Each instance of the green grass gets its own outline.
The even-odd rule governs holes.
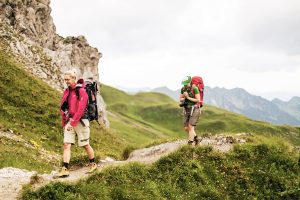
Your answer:
[[[155,121],[151,121],[147,120],[143,117],[143,109],[149,106],[158,106],[167,103],[175,105],[174,101],[168,97],[157,93],[140,93],[136,95],[130,95],[126,93],[111,87],[103,85],[101,88],[101,94],[107,105],[108,109],[110,113],[108,117],[111,123],[110,128],[117,134],[119,138],[129,141],[129,143],[135,147],[139,147],[147,145],[154,142],[165,140],[170,140],[178,138],[184,138],[185,134],[182,130],[182,128],[174,130],[171,129],[167,126],[159,124]],[[159,111],[156,115],[162,115],[165,113],[163,111]],[[169,120],[168,124],[173,124],[173,122]]]
[[[0,168],[7,167],[14,167],[24,169],[32,169],[33,165],[35,170],[41,173],[45,173],[50,171],[52,170],[54,165],[58,164],[54,161],[56,160],[49,161],[49,159],[43,157],[43,156],[38,149],[35,149],[29,148],[25,146],[21,143],[13,140],[10,140],[6,138],[1,138],[0,136],[0,144],[1,142],[0,149],[1,154],[0,157]]]
[[[42,188],[34,192],[29,189],[23,194],[23,199],[135,199],[226,199],[296,199],[300,192],[299,188],[300,184],[299,180],[300,170],[297,159],[297,154],[290,152],[287,146],[280,144],[271,145],[263,143],[255,143],[241,146],[235,146],[234,150],[226,154],[213,151],[211,147],[203,147],[193,148],[186,146],[168,156],[161,159],[153,165],[148,166],[136,163],[130,164],[120,167],[114,167],[108,168],[92,176],[88,180],[83,180],[76,184],[53,183]]]
[[[24,71],[17,67],[1,54],[0,59],[0,104],[0,122],[3,126],[8,128],[19,134],[26,136],[32,140],[44,143],[45,147],[49,147],[56,144],[51,141],[57,141],[59,137],[59,127],[60,122],[58,110],[59,100],[59,93],[53,90],[49,89],[49,87],[41,81],[31,76]],[[41,139],[45,137],[46,143]]]
[[[186,138],[185,134],[182,127],[182,110],[175,101],[165,95],[157,93],[139,93],[135,95],[130,95],[109,86],[103,85],[101,89],[101,92],[109,110],[113,113],[122,115],[123,121],[126,119],[133,122],[144,124],[151,128],[160,132],[169,139]],[[283,140],[287,140],[296,145],[300,145],[300,134],[299,127],[283,126],[274,125],[266,122],[252,120],[242,115],[234,113],[208,105],[205,105],[202,110],[202,114],[198,124],[196,127],[196,132],[201,135],[208,134],[217,134],[224,133],[228,134],[246,132],[258,135],[273,136],[281,137]],[[118,124],[116,128],[113,123],[111,128],[122,129],[122,124]]]

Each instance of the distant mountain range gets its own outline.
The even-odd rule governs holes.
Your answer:
[[[300,97],[294,97],[290,100],[288,102],[277,99],[270,101],[259,96],[252,95],[245,90],[240,88],[228,89],[216,87],[215,88],[205,87],[204,100],[205,103],[234,112],[242,114],[252,119],[257,120],[264,121],[276,124],[286,124],[296,126],[300,126]],[[165,94],[178,101],[180,90],[174,91],[166,87],[160,87],[152,90],[153,92],[157,92]]]

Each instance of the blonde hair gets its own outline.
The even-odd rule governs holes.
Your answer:
[[[76,81],[77,77],[77,70],[73,68],[74,69],[71,69],[65,72],[64,75],[68,75],[75,79]]]

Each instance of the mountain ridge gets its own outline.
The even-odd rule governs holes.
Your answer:
[[[246,115],[252,119],[264,121],[277,124],[287,124],[295,126],[300,126],[300,97],[295,96],[288,101],[283,101],[279,99],[275,99],[270,101],[262,97],[251,94],[244,89],[240,88],[227,89],[223,87],[216,87],[212,88],[207,86],[206,85],[204,95],[204,102],[207,104],[213,105],[230,111]],[[158,87],[160,88],[155,88],[151,91],[162,93],[169,96],[177,102],[180,93],[180,89],[175,91],[170,89],[166,87]]]

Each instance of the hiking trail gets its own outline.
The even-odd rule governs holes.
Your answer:
[[[70,176],[65,178],[57,179],[53,179],[53,176],[59,172],[54,171],[49,174],[37,174],[36,172],[20,169],[9,167],[0,169],[0,199],[11,200],[18,199],[23,185],[30,184],[32,188],[37,189],[51,182],[65,182],[74,183],[89,176],[91,176],[85,172],[87,172],[89,167],[85,167],[70,171]],[[106,167],[113,166],[117,166],[125,164],[132,162],[139,162],[147,164],[150,164],[156,161],[163,156],[165,156],[181,147],[182,146],[187,144],[187,140],[179,140],[177,141],[169,142],[161,144],[146,148],[135,150],[130,154],[128,159],[124,161],[118,161],[108,157],[98,163],[98,167],[97,171],[99,171]],[[211,145],[215,150],[223,152],[228,152],[232,147],[235,142],[241,144],[246,143],[246,138],[253,135],[246,133],[242,133],[232,136],[220,135],[208,137],[203,137],[199,145],[203,146],[206,145]]]

